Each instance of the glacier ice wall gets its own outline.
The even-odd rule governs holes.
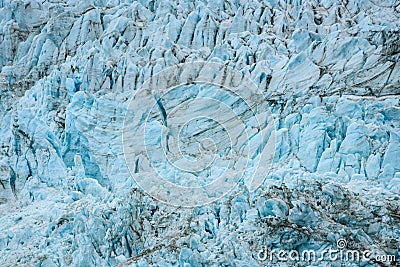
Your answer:
[[[394,0],[372,1],[307,0],[235,1],[120,1],[116,0],[66,1],[5,1],[0,2],[0,67],[0,119],[0,265],[6,266],[257,266],[292,263],[260,262],[256,255],[263,245],[285,249],[321,249],[344,237],[354,249],[368,249],[377,254],[399,255],[400,241],[400,74],[399,3]],[[242,183],[227,196],[209,205],[189,209],[172,207],[151,198],[138,188],[125,162],[122,141],[122,126],[132,95],[155,74],[169,67],[198,61],[213,62],[239,71],[254,82],[265,96],[261,107],[271,112],[276,122],[276,146],[274,165],[263,185],[253,192]],[[137,166],[138,174],[145,173],[149,163],[139,160]],[[368,262],[369,266],[391,264],[386,262]],[[333,266],[332,261],[310,264]],[[348,266],[362,264],[346,262]],[[306,267],[311,263],[298,263]]]

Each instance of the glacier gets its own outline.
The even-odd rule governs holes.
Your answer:
[[[149,0],[43,0],[2,0],[0,6],[0,266],[394,266],[400,262],[400,4],[397,0],[233,0],[171,1]],[[260,260],[260,251],[265,248],[288,251],[312,250],[320,255],[326,248],[339,249],[340,241],[345,241],[347,250],[370,251],[370,259],[305,261]],[[224,172],[227,178],[214,186],[212,182]],[[186,190],[164,190],[172,183]],[[174,129],[174,124],[184,124],[187,128]],[[230,137],[235,137],[235,147],[230,148]],[[197,190],[211,184],[210,191]],[[237,94],[225,94],[232,87]],[[174,87],[167,92],[161,89]]]

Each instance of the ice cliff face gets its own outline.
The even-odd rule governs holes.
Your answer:
[[[373,255],[399,255],[400,241],[400,60],[400,4],[394,0],[372,1],[283,1],[108,1],[14,1],[2,0],[0,12],[0,64],[1,68],[0,129],[0,266],[183,266],[293,266],[294,262],[259,261],[257,253],[266,245],[272,248],[290,250],[314,249],[319,252],[328,246],[335,247],[338,239],[346,239],[350,249],[371,250]],[[131,102],[132,96],[156,76],[155,84],[194,79],[202,73],[207,81],[230,86],[255,84],[262,96],[252,100],[263,120],[258,127],[269,138],[273,124],[275,146],[272,162],[260,161],[261,167],[272,167],[262,185],[252,191],[248,183],[239,181],[233,191],[213,203],[193,208],[179,208],[156,200],[144,192],[133,179],[155,175],[149,159],[132,151],[132,166],[127,166],[124,155],[122,130],[127,113],[135,119],[148,114],[145,101]],[[168,124],[173,107],[188,100],[180,91],[173,91],[162,100],[155,97],[154,126],[146,136],[149,144],[156,139],[161,128],[170,129],[171,139],[179,137]],[[185,137],[197,130],[212,141],[219,153],[226,147],[225,131],[205,119],[196,124],[189,124]],[[181,185],[204,184],[226,166],[222,153],[212,174],[193,177],[179,175],[173,176],[159,159],[155,148],[154,157],[164,176]],[[163,79],[156,74],[178,64],[190,65],[194,62],[216,63],[215,73],[202,66],[189,68]],[[213,96],[241,114],[247,114],[247,105],[218,93]],[[215,105],[203,103],[189,106],[198,108],[198,114],[214,114]],[[386,266],[391,262],[344,262],[345,266]],[[338,266],[339,261],[300,262],[299,266]],[[181,146],[192,153],[196,139],[187,139]],[[240,72],[243,76],[221,76],[224,68]],[[234,170],[241,170],[241,153],[234,158]],[[205,89],[192,95],[210,94],[216,90]],[[262,149],[256,147],[252,156],[255,160]],[[263,146],[269,142],[261,138]]]

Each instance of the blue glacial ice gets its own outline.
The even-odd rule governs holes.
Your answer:
[[[373,266],[392,266],[400,262],[400,4],[394,0],[370,1],[340,0],[201,1],[119,0],[62,1],[2,0],[0,6],[0,266],[295,266]],[[259,260],[259,251],[264,248],[301,251],[313,250],[319,253],[328,247],[337,248],[340,240],[346,240],[348,250],[371,251],[371,261],[301,261]],[[167,182],[187,186],[206,186],[223,173],[237,185],[233,188],[223,181],[217,185],[225,194],[212,190],[180,195],[163,195]],[[213,86],[195,85],[177,87],[164,95],[154,93],[161,88],[197,80],[209,81]],[[248,102],[218,93],[221,88],[235,88]],[[205,196],[213,202],[193,207],[177,207],[180,201],[206,202]],[[181,173],[184,168],[201,169],[203,163],[214,164],[209,170]],[[128,150],[124,141],[124,126],[138,134],[130,136]],[[265,177],[253,188],[248,177],[255,173],[254,178]],[[378,255],[393,255],[398,260],[377,260]],[[146,126],[148,130],[143,143],[138,132]],[[209,97],[209,102],[194,102],[194,97]],[[192,66],[174,69],[174,73],[162,71],[175,66]],[[152,182],[157,175],[164,177],[163,183]],[[273,147],[271,158],[261,152]],[[252,85],[261,93],[254,98]],[[187,127],[174,129],[174,122]],[[236,178],[245,169],[244,180]],[[168,156],[160,147],[168,145]],[[184,150],[186,157],[174,157]],[[226,149],[232,140],[236,147]],[[224,121],[220,125],[211,119]]]

